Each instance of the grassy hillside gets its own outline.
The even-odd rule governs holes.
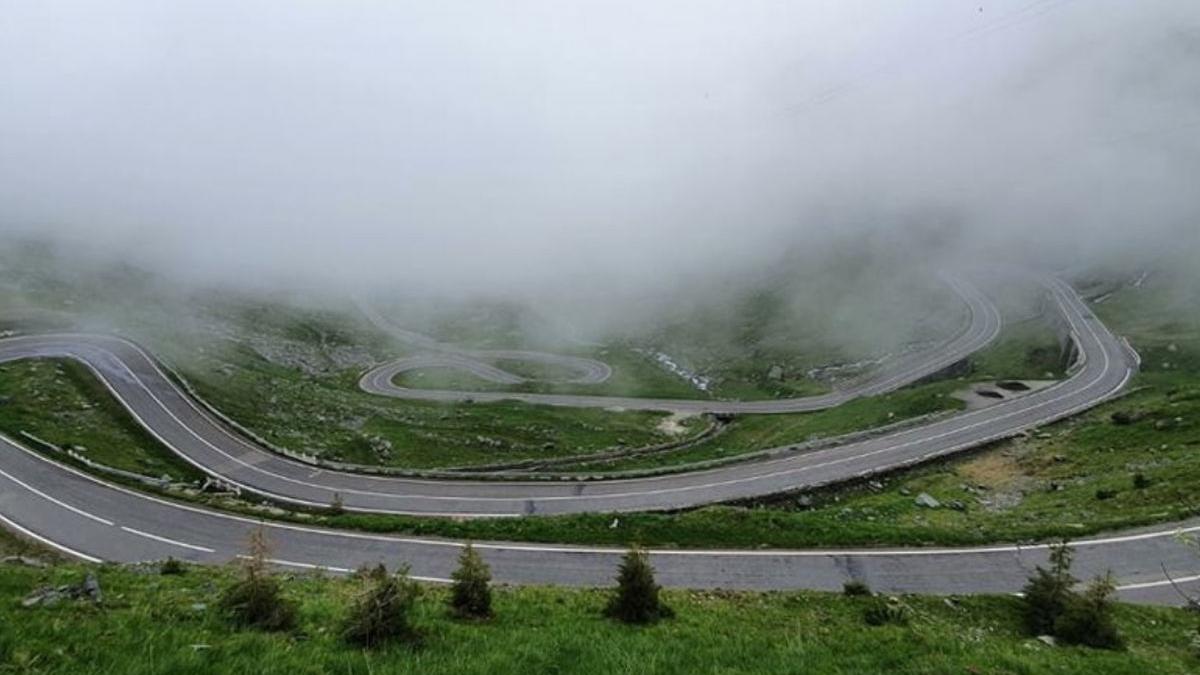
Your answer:
[[[216,593],[233,579],[231,570],[190,568],[179,576],[160,576],[154,568],[57,566],[44,569],[0,565],[0,673],[252,673],[256,674],[353,673],[627,673],[937,673],[1190,673],[1200,666],[1191,646],[1196,633],[1196,617],[1179,610],[1119,605],[1115,618],[1129,645],[1123,652],[1046,645],[1022,633],[1018,600],[1010,597],[943,598],[903,596],[910,617],[906,625],[867,626],[862,616],[869,599],[818,593],[665,592],[677,616],[649,627],[628,627],[600,617],[608,591],[541,588],[499,589],[495,598],[496,618],[483,624],[447,618],[443,588],[425,587],[416,607],[416,624],[425,636],[421,648],[396,645],[369,652],[347,646],[338,639],[339,622],[361,587],[356,580],[307,575],[283,577],[283,594],[299,602],[299,625],[291,632],[272,634],[232,629],[216,609]],[[67,601],[51,607],[21,608],[19,600],[38,586],[77,583],[88,570],[96,573],[104,595],[103,602]]]

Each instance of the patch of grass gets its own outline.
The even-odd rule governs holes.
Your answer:
[[[0,556],[14,556],[35,558],[45,560],[61,560],[62,556],[50,548],[25,537],[16,534],[0,526]]]
[[[596,452],[622,445],[632,447],[650,445],[674,439],[657,427],[665,415],[653,412],[618,412],[595,409],[564,409],[518,403],[446,404],[401,401],[367,394],[356,389],[357,372],[307,377],[246,350],[234,348],[206,359],[192,359],[179,369],[202,396],[227,415],[274,444],[340,461],[412,468],[451,467],[553,457]]]
[[[1179,610],[1117,605],[1114,619],[1128,641],[1123,652],[1071,647],[1049,647],[1022,635],[1020,600],[1009,597],[967,597],[950,604],[937,597],[905,596],[906,625],[865,626],[862,616],[874,598],[847,598],[825,593],[753,593],[664,591],[665,600],[676,610],[676,619],[644,627],[624,626],[601,616],[609,591],[542,588],[498,589],[495,596],[496,617],[487,623],[456,621],[445,614],[445,588],[427,587],[412,611],[413,625],[425,635],[423,649],[415,652],[401,642],[369,652],[344,644],[338,630],[358,594],[358,581],[314,576],[280,577],[282,592],[297,603],[297,628],[287,633],[236,630],[214,609],[215,590],[231,583],[235,574],[227,568],[197,568],[182,576],[157,576],[113,566],[96,569],[107,599],[103,605],[65,603],[50,608],[21,609],[17,600],[37,585],[76,582],[86,569],[72,564],[47,570],[0,568],[0,671],[32,673],[115,672],[130,674],[207,672],[302,675],[309,673],[573,673],[622,672],[657,673],[968,673],[972,672],[1143,673],[1193,673],[1197,661],[1187,652],[1196,617]]]
[[[19,432],[24,431],[63,448],[74,448],[82,455],[104,465],[157,478],[165,475],[176,481],[191,481],[203,478],[202,474],[162,446],[131,418],[87,368],[73,360],[30,360],[0,365],[0,430],[19,441]]]
[[[971,356],[972,374],[979,379],[1021,379],[1036,380],[1059,379],[1064,375],[1067,364],[1054,329],[1042,319],[1031,319],[1006,324],[997,343]]]
[[[565,469],[578,472],[644,469],[736,456],[754,451],[817,440],[875,428],[928,414],[961,409],[964,403],[948,394],[964,386],[963,381],[944,381],[900,390],[881,396],[856,399],[840,406],[818,412],[774,415],[738,415],[725,432],[716,437],[677,452],[651,455],[604,463],[582,463]]]

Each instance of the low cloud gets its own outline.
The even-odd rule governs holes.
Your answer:
[[[184,278],[258,286],[306,284],[396,288],[442,294],[489,293],[544,300],[563,309],[586,301],[605,317],[652,298],[702,290],[787,259],[819,263],[847,247],[924,262],[1018,258],[1056,267],[1199,251],[1200,203],[1200,5],[1188,0],[1050,0],[971,3],[937,0],[911,7],[889,2],[386,2],[44,2],[7,5],[0,33],[0,230],[53,235]]]

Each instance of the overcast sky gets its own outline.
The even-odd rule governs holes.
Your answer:
[[[1200,6],[1196,0],[825,1],[531,0],[94,2],[0,0],[0,228],[86,238],[188,275],[259,282],[286,279],[400,283],[472,290],[611,289],[614,296],[663,290],[699,273],[752,266],[798,244],[818,251],[835,239],[856,238],[879,245],[1006,254],[1054,250],[1058,265],[1174,241],[1200,230]]]

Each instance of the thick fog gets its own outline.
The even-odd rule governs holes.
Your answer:
[[[1061,266],[1187,250],[1200,255],[1200,3],[1190,0],[762,1],[341,1],[65,2],[0,2],[0,230],[51,235],[189,278],[261,284],[389,285],[447,293],[483,291],[621,303],[739,274],[789,255],[813,261],[848,244],[925,261],[1016,257]]]

